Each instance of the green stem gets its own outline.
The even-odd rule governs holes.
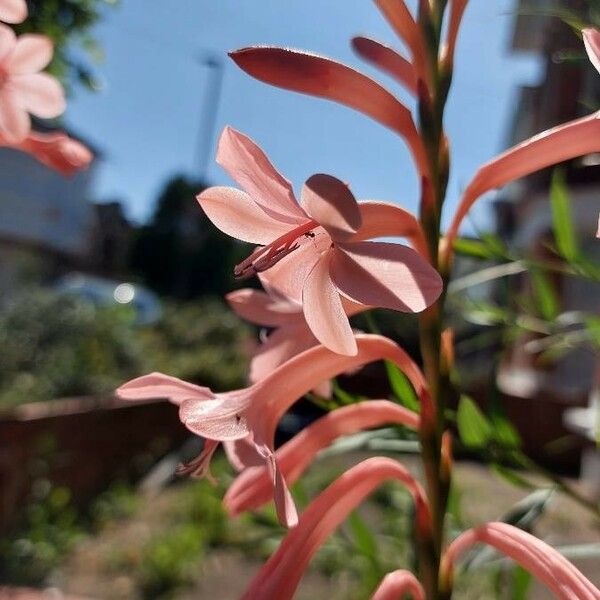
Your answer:
[[[422,578],[428,600],[439,600],[450,597],[451,590],[440,591],[439,572],[442,552],[444,545],[444,529],[451,475],[451,465],[442,465],[442,436],[445,429],[445,412],[450,381],[446,363],[442,359],[442,353],[443,312],[445,293],[437,301],[419,316],[420,343],[424,372],[436,411],[430,423],[422,416],[422,425],[420,431],[423,467],[432,515],[432,547],[429,555],[422,558],[427,564],[421,566],[422,576],[433,572],[435,577]],[[420,132],[427,152],[430,170],[430,180],[423,183],[420,219],[428,244],[432,265],[437,269],[439,251],[441,214],[448,176],[449,162],[443,131],[443,115],[447,91],[438,60],[441,25],[446,2],[442,0],[434,0],[429,3],[421,1],[418,20],[428,49],[429,68],[431,77],[430,88],[426,91],[422,85],[419,101]]]

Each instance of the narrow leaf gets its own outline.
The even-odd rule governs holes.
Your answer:
[[[389,361],[385,361],[385,366],[390,386],[394,394],[403,406],[415,412],[419,412],[420,408],[419,401],[412,385],[404,373],[393,363]]]
[[[578,254],[578,250],[571,210],[571,205],[565,181],[565,173],[563,169],[554,169],[550,191],[550,198],[552,211],[553,225],[553,229],[558,251],[566,260],[571,261],[575,260]]]
[[[482,448],[486,446],[493,437],[492,427],[475,402],[468,396],[462,395],[460,399],[457,414],[457,425],[461,441],[467,448]]]

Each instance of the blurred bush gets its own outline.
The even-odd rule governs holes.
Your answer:
[[[107,393],[124,380],[141,371],[143,367],[143,350],[134,333],[131,314],[124,308],[98,309],[78,298],[40,289],[30,289],[19,293],[0,307],[0,344],[3,350],[0,362],[0,408],[4,409],[26,402],[52,399],[66,396]]]
[[[135,327],[132,313],[124,307],[96,308],[82,299],[38,288],[21,292],[0,306],[0,343],[2,350],[0,361],[0,410],[6,410],[19,404],[68,396],[109,394],[124,381],[152,370],[159,370],[218,389],[235,387],[243,382],[246,364],[243,347],[248,341],[248,329],[217,300],[207,299],[195,303],[166,305],[162,320],[141,330]]]
[[[140,333],[140,338],[149,370],[159,370],[175,376],[207,386],[219,391],[236,388],[244,384],[247,371],[247,358],[250,341],[250,328],[242,322],[219,300],[209,298],[191,303],[172,303],[165,306],[163,317],[156,325],[143,329]]]

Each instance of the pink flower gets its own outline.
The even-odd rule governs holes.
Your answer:
[[[66,176],[71,176],[76,172],[87,167],[93,158],[92,152],[82,143],[61,132],[46,133],[38,132],[31,132],[22,141],[11,143],[0,138],[0,146],[8,146],[30,154],[40,162]]]
[[[210,440],[227,442],[246,438],[269,467],[274,489],[275,503],[281,522],[293,527],[297,518],[294,505],[276,460],[273,449],[275,429],[283,414],[300,398],[320,382],[346,371],[377,360],[386,359],[395,362],[409,379],[421,401],[421,418],[431,421],[435,412],[422,374],[410,357],[392,341],[377,335],[356,335],[358,353],[352,356],[336,354],[322,346],[313,347],[294,357],[279,367],[264,379],[247,388],[215,395],[208,389],[157,373],[137,378],[121,386],[116,392],[120,397],[133,400],[167,398],[180,406],[180,419],[191,432]],[[211,452],[206,454],[206,460],[195,461],[194,469],[207,472]]]
[[[200,205],[216,226],[233,237],[262,245],[236,268],[236,276],[245,277],[264,271],[263,280],[269,287],[301,303],[308,326],[319,341],[336,352],[354,355],[357,347],[339,295],[360,304],[383,307],[408,312],[421,312],[436,300],[442,289],[441,278],[425,259],[413,250],[399,244],[364,241],[369,238],[386,236],[404,231],[422,244],[422,233],[413,216],[392,205],[378,202],[357,203],[347,185],[333,177],[320,174],[311,176],[303,186],[301,204],[297,203],[290,183],[279,174],[262,151],[249,138],[227,127],[219,142],[217,160],[247,193],[232,188],[212,187],[198,195]]]
[[[0,21],[7,23],[15,24],[20,23],[26,19],[27,15],[27,6],[25,0],[0,0]]]
[[[426,63],[426,58],[427,54],[421,28],[417,24],[403,0],[374,0],[377,6],[400,39],[405,43],[411,54],[412,63],[414,66],[417,77],[428,85],[430,79],[429,72]]]
[[[408,594],[415,600],[425,600],[425,594],[423,588],[420,583],[411,572],[404,570],[397,570],[386,575],[377,589],[371,597],[371,600],[397,600],[404,597]]]
[[[583,39],[584,45],[590,61],[598,71],[600,74],[600,31],[592,28],[587,28],[582,30]]]
[[[417,74],[413,64],[392,48],[372,39],[361,36],[357,36],[352,39],[352,46],[355,52],[362,58],[376,66],[394,78],[406,88],[412,95],[417,96],[418,92],[418,83]]]
[[[277,367],[295,355],[319,343],[307,325],[301,304],[266,287],[266,292],[248,288],[232,292],[226,295],[226,299],[230,306],[239,316],[252,323],[275,329],[259,345],[250,364],[249,381],[253,383],[265,377]],[[352,302],[341,296],[344,312],[349,316],[370,308]],[[323,397],[329,397],[331,393],[331,386],[328,380],[315,387],[314,392]]]
[[[451,64],[453,61],[458,34],[463,15],[469,0],[451,0],[450,5],[450,11],[446,43],[442,51],[443,58]]]
[[[481,167],[464,192],[458,207],[445,237],[441,263],[449,264],[453,250],[452,246],[462,221],[476,200],[487,192],[542,169],[576,157],[600,151],[600,111],[588,116],[574,120],[547,130],[517,145],[501,154]],[[583,31],[585,46],[591,61],[597,69],[600,64],[600,34],[597,30],[587,29]]]
[[[384,481],[390,479],[398,481],[407,487],[415,502],[417,535],[423,539],[430,535],[430,514],[425,495],[420,485],[400,463],[388,458],[375,457],[364,461],[348,470],[313,500],[301,516],[297,527],[288,532],[278,548],[263,566],[254,578],[241,600],[286,600],[292,598],[303,574],[313,556],[326,539],[346,518],[351,511],[368,495]]]
[[[504,522],[491,522],[477,528],[465,531],[452,542],[444,554],[441,570],[445,578],[451,579],[453,566],[458,556],[476,543],[484,543],[492,546],[505,555],[511,558],[549,587],[558,598],[565,600],[600,600],[600,592],[582,573],[556,550],[530,534]]]
[[[411,151],[419,174],[424,177],[428,177],[429,167],[425,149],[409,109],[387,90],[374,80],[348,66],[317,54],[286,48],[258,46],[240,49],[230,53],[230,56],[241,69],[258,80],[281,88],[334,101],[359,111],[394,131],[404,138]]]
[[[388,424],[400,424],[417,430],[419,423],[418,415],[395,403],[385,400],[370,400],[336,409],[309,425],[276,451],[275,455],[278,466],[287,484],[291,485],[300,478],[304,471],[309,467],[316,455],[338,437]],[[256,510],[273,498],[273,488],[267,468],[262,465],[246,468],[231,484],[224,498],[224,503],[231,517],[246,511]]]
[[[31,126],[29,112],[41,118],[52,118],[61,114],[65,108],[65,100],[62,88],[56,79],[39,71],[47,66],[52,57],[53,48],[51,40],[44,35],[26,34],[17,38],[11,28],[0,24],[0,135],[10,143],[16,143],[23,140],[28,135]]]

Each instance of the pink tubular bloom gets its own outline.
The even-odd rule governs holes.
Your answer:
[[[386,575],[377,589],[372,596],[370,600],[397,600],[406,596],[404,595],[410,595],[415,600],[425,600],[425,594],[423,588],[420,583],[411,572],[404,570],[397,570]]]
[[[52,57],[53,47],[51,40],[46,36],[34,34],[24,34],[17,38],[11,28],[0,24],[0,135],[10,143],[20,142],[28,135],[31,125],[29,112],[41,118],[52,118],[61,114],[65,108],[65,100],[62,88],[56,79],[39,71],[47,66]]]
[[[249,322],[274,329],[259,345],[250,364],[249,382],[253,383],[262,379],[290,358],[309,348],[320,344],[308,326],[300,303],[276,293],[267,287],[265,292],[248,288],[235,291],[226,295],[226,300],[234,312]],[[351,316],[370,308],[353,302],[341,296],[342,305],[346,315]],[[331,386],[328,380],[315,387],[314,393],[327,398],[331,395]]]
[[[354,50],[360,57],[374,65],[390,75],[406,88],[413,96],[417,96],[418,92],[418,87],[417,76],[413,64],[393,49],[375,40],[361,36],[357,36],[352,39],[352,46]]]
[[[501,154],[481,167],[464,192],[445,238],[440,262],[447,266],[451,261],[453,250],[452,246],[462,221],[476,200],[487,192],[540,170],[567,160],[600,151],[600,111],[585,117],[571,121],[547,130],[517,145]],[[593,29],[583,29],[583,36],[585,47],[591,62],[600,71],[600,32]],[[462,0],[457,0],[458,9]]]
[[[240,49],[230,53],[230,56],[241,69],[258,80],[277,87],[334,101],[354,109],[370,117],[394,131],[404,138],[412,153],[417,169],[421,175],[428,176],[429,169],[426,152],[409,109],[387,90],[379,84],[362,73],[348,66],[317,54],[286,48],[258,46]]]
[[[572,158],[600,151],[600,112],[590,115],[547,130],[508,150],[480,168],[463,195],[445,238],[444,262],[448,262],[452,254],[452,245],[463,219],[476,200],[487,192],[542,169]]]
[[[600,74],[600,31],[592,28],[587,28],[582,30],[584,45],[590,61]]]
[[[277,464],[273,449],[275,429],[280,419],[291,406],[318,383],[349,370],[377,360],[386,359],[395,362],[408,378],[421,401],[421,418],[431,422],[435,413],[433,405],[422,374],[410,357],[396,344],[385,337],[374,335],[356,335],[358,353],[353,356],[335,354],[323,346],[313,347],[294,357],[279,367],[264,379],[247,388],[215,395],[208,389],[157,373],[137,378],[121,386],[116,392],[120,397],[133,400],[160,398],[168,398],[180,406],[180,419],[191,432],[210,440],[227,442],[246,438],[269,467],[274,487],[275,502],[280,520],[288,526],[294,526],[297,518],[291,497]],[[194,468],[206,471],[207,466],[197,462]]]
[[[31,132],[21,142],[11,143],[0,138],[0,146],[8,146],[27,153],[33,156],[40,162],[66,176],[70,176],[80,170],[87,168],[93,158],[92,152],[82,143],[61,132],[44,133],[40,132]]]
[[[418,429],[419,419],[418,415],[392,402],[385,400],[371,400],[339,408],[322,417],[304,429],[276,451],[275,455],[278,466],[288,485],[297,481],[319,452],[339,436],[346,435],[388,424],[400,424],[414,429]],[[273,488],[267,468],[263,466],[254,466],[244,470],[229,487],[224,499],[224,504],[230,515],[235,516],[245,511],[256,510],[273,498]]]
[[[26,18],[28,13],[25,0],[0,0],[0,21],[12,24],[22,23]]]
[[[446,40],[446,44],[443,50],[443,58],[451,64],[453,62],[458,34],[463,15],[469,0],[450,0],[450,12],[448,28]]]
[[[405,467],[392,459],[376,457],[364,461],[344,473],[312,501],[299,520],[298,526],[289,532],[273,555],[266,562],[250,584],[241,600],[286,600],[292,597],[307,566],[315,553],[327,538],[345,519],[350,512],[368,495],[385,480],[390,479],[398,481],[405,485],[413,497],[416,507],[417,532],[420,537],[430,535],[430,517],[429,508],[422,488]]]
[[[426,83],[429,82],[429,77],[428,70],[426,66],[426,55],[425,42],[420,28],[415,21],[404,1],[405,0],[374,0],[377,6],[396,33],[409,49],[411,53],[412,63],[414,65],[417,77]]]
[[[503,522],[491,522],[477,528],[468,530],[463,533],[450,544],[444,555],[441,569],[446,577],[450,577],[453,565],[459,555],[476,543],[488,544],[515,561],[548,586],[557,597],[563,600],[600,600],[600,592],[578,569],[553,548],[530,534],[518,528]]]
[[[423,235],[415,217],[393,205],[377,202],[357,203],[347,185],[331,176],[319,174],[309,178],[302,189],[301,203],[296,202],[291,184],[279,174],[259,147],[249,138],[227,127],[219,142],[217,160],[247,193],[232,188],[212,187],[198,195],[199,203],[212,222],[225,233],[248,242],[263,244],[235,269],[238,277],[247,277],[260,272],[266,286],[302,304],[305,318],[314,336],[322,343],[336,352],[350,355],[356,353],[356,346],[340,295],[360,304],[409,312],[420,312],[435,301],[441,292],[442,282],[438,274],[420,254],[400,244],[366,241],[370,238],[405,234],[421,252],[424,246]]]

